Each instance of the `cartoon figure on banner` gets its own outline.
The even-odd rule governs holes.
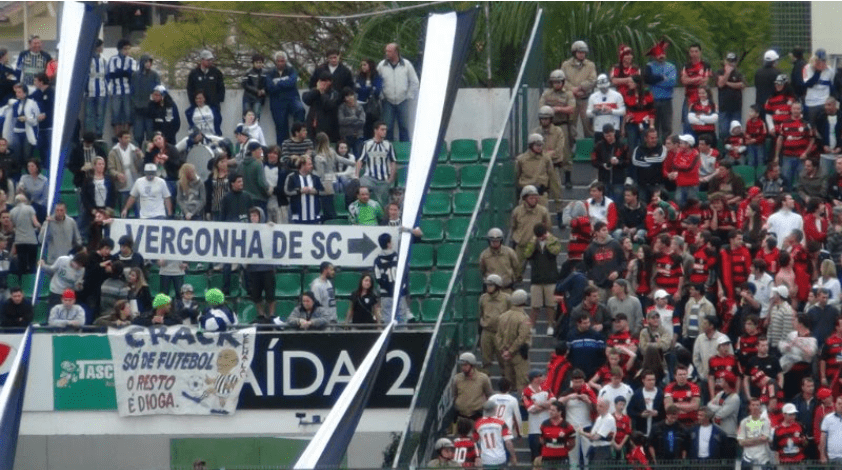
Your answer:
[[[79,366],[70,361],[62,361],[61,366],[62,370],[59,375],[59,379],[57,380],[56,385],[59,388],[65,388],[71,384],[77,382],[79,376],[78,372],[79,370]]]
[[[209,385],[202,393],[199,397],[191,396],[186,392],[182,392],[183,396],[196,402],[200,403],[206,399],[215,396],[218,402],[218,407],[212,403],[210,407],[212,413],[228,414],[228,411],[224,410],[227,400],[234,391],[238,383],[240,378],[237,373],[231,373],[240,362],[237,353],[234,349],[228,348],[220,351],[217,357],[216,365],[218,374],[212,377],[204,377],[204,385]],[[201,377],[193,376],[188,380],[188,387],[192,393],[200,391],[203,386]]]

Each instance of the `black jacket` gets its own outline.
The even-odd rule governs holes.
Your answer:
[[[309,108],[306,119],[309,134],[314,138],[318,132],[323,132],[327,134],[331,142],[335,142],[339,140],[338,107],[342,100],[340,94],[332,87],[324,93],[319,92],[318,89],[311,89],[304,93],[302,97],[303,102],[310,107]]]
[[[354,80],[352,72],[348,67],[341,63],[332,74],[332,87],[340,92],[346,87],[354,89]],[[310,79],[309,84],[309,88],[315,88],[319,77],[323,71],[330,73],[329,65],[325,63],[315,69]]]
[[[86,173],[82,169],[85,163],[83,144],[81,143],[76,145],[71,152],[67,165],[67,169],[71,171],[74,175],[73,184],[77,187],[82,187],[86,179]],[[107,164],[107,157],[105,152],[99,145],[93,144],[94,155],[106,159]]]
[[[225,91],[224,78],[222,73],[218,68],[211,66],[206,72],[202,72],[201,68],[197,66],[188,74],[187,90],[190,103],[195,106],[195,94],[199,91],[203,91],[206,99],[206,103],[210,106],[218,106],[225,100]]]
[[[634,392],[628,404],[628,414],[632,422],[632,428],[645,433],[648,418],[641,416],[641,413],[647,409],[643,394],[643,386]],[[656,422],[664,418],[665,414],[664,401],[664,394],[662,389],[656,387],[657,390],[653,405],[653,409],[658,412],[658,416],[653,418],[653,427]]]
[[[3,306],[2,315],[2,322],[0,326],[7,327],[26,327],[32,322],[34,313],[33,312],[33,308],[29,299],[24,298],[21,304],[15,304],[11,299],[7,300]]]
[[[178,107],[169,93],[164,92],[162,101],[159,103],[150,100],[147,109],[147,117],[153,121],[153,130],[156,132],[161,132],[167,142],[177,142],[176,136],[180,128],[181,122]]]
[[[834,127],[831,129],[829,124],[828,115],[822,111],[816,118],[815,129],[818,135],[818,143],[820,153],[824,153],[823,147],[829,144],[829,138],[831,134],[835,135],[836,141],[836,147],[842,147],[842,111],[837,111],[836,115],[837,121]]]

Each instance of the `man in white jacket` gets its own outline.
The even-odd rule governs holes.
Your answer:
[[[610,82],[606,74],[601,74],[597,77],[596,84],[597,90],[592,93],[588,100],[586,115],[593,120],[593,128],[596,130],[601,130],[605,124],[612,124],[615,129],[621,129],[622,119],[626,112],[624,100],[620,93],[610,88]],[[603,137],[601,132],[594,133],[594,141],[597,142]]]
[[[378,74],[382,77],[383,83],[382,119],[391,131],[394,127],[394,120],[398,119],[399,141],[408,142],[410,138],[408,130],[410,107],[410,101],[416,98],[420,81],[413,66],[408,60],[400,56],[399,46],[395,43],[390,43],[385,46],[385,59],[378,64],[377,69]]]

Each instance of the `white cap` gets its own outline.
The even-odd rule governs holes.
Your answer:
[[[788,298],[789,296],[789,292],[787,286],[783,285],[782,285],[771,288],[771,293],[775,293],[777,294],[782,298]]]
[[[764,61],[769,62],[777,61],[779,58],[779,56],[777,52],[771,49],[765,52],[764,57]]]
[[[736,120],[732,120],[730,124],[730,129],[732,132],[735,128],[740,127],[740,128],[742,127],[740,122]]]
[[[156,164],[152,163],[146,163],[144,167],[144,172],[148,172],[157,173],[158,168]]]
[[[695,145],[695,139],[692,135],[688,134],[684,134],[679,136],[679,139],[684,142],[689,144],[691,146]]]
[[[212,60],[215,58],[214,57],[213,53],[209,50],[202,50],[200,54],[200,59],[207,60]]]
[[[669,295],[665,290],[661,289],[658,289],[654,294],[654,298],[657,299],[669,297]]]
[[[717,342],[717,345],[727,344],[731,343],[731,341],[729,337],[725,335],[721,336]]]
[[[783,415],[784,414],[795,414],[797,413],[797,409],[795,405],[791,403],[786,403],[782,408]]]

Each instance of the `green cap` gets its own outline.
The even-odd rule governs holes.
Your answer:
[[[216,288],[213,288],[206,291],[205,298],[209,305],[218,305],[223,304],[225,300],[224,295],[220,289]]]
[[[158,308],[167,305],[171,303],[171,299],[168,295],[163,293],[157,294],[153,300],[153,308],[157,309]]]

